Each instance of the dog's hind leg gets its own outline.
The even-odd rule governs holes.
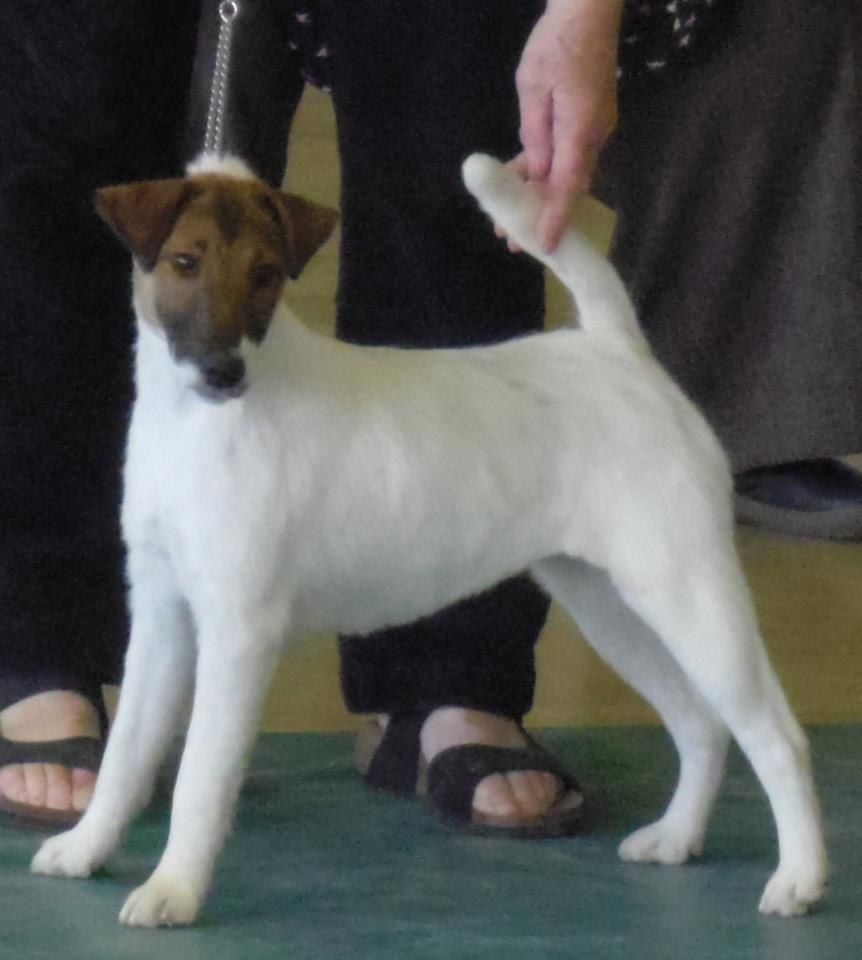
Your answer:
[[[195,919],[208,888],[216,860],[230,827],[246,763],[258,726],[261,708],[282,647],[283,635],[278,628],[262,628],[260,615],[250,617],[215,603],[203,619],[198,616],[199,646],[192,716],[174,792],[169,840],[156,870],[144,885],[132,892],[121,911],[120,920],[127,925],[149,927],[189,924]]]
[[[561,556],[538,564],[532,571],[538,582],[570,612],[587,639],[607,663],[656,709],[671,735],[679,754],[680,770],[676,790],[662,818],[634,833],[621,843],[620,854],[624,860],[678,864],[701,852],[708,819],[723,775],[728,739],[727,728],[693,686],[653,631],[622,602],[607,573],[580,560]]]
[[[697,537],[684,532],[697,526],[683,518],[662,536],[670,539],[620,551],[610,577],[628,605],[654,630],[702,696],[726,724],[745,753],[768,796],[777,827],[780,865],[766,887],[760,906],[763,912],[790,915],[803,913],[825,893],[827,863],[806,737],[792,714],[769,660],[757,627],[753,606],[734,548],[731,531],[721,529],[718,523],[706,525]]]
[[[33,872],[56,876],[85,877],[100,866],[121,842],[123,834],[134,815],[149,801],[158,768],[177,729],[191,686],[194,644],[188,609],[176,590],[174,578],[166,560],[156,552],[131,550],[129,557],[132,627],[117,715],[110,733],[93,798],[83,818],[72,830],[46,841],[33,859]]]

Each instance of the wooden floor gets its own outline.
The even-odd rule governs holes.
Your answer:
[[[751,531],[741,531],[740,548],[754,591],[766,639],[794,707],[804,722],[846,722],[862,720],[862,546],[784,541]],[[539,678],[535,709],[527,720],[537,726],[598,725],[655,722],[648,708],[597,660],[562,613],[554,609],[539,646]],[[344,711],[339,693],[337,652],[332,638],[310,638],[286,655],[267,707],[264,726],[271,731],[332,731],[352,728],[357,722]],[[300,109],[292,139],[288,187],[322,202],[337,206],[339,181],[332,115],[328,98],[311,90]],[[330,242],[291,291],[290,301],[300,316],[320,330],[332,330],[338,246],[336,237]],[[587,212],[587,227],[598,244],[608,243],[611,219],[593,208]],[[555,287],[549,291],[549,325],[558,323],[565,309],[565,299]]]

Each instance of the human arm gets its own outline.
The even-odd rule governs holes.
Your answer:
[[[528,39],[516,75],[521,121],[520,134],[524,152],[513,161],[522,176],[536,184],[544,203],[538,229],[543,246],[550,250],[557,246],[565,226],[569,203],[575,195],[588,191],[601,150],[617,123],[617,52],[623,0],[547,0],[546,8]]]

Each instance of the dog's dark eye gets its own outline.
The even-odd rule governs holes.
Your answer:
[[[282,272],[280,268],[273,264],[264,264],[254,268],[251,279],[254,286],[260,288],[268,286],[281,280],[282,276]]]
[[[171,263],[176,272],[183,277],[193,277],[197,275],[200,264],[200,258],[194,254],[184,253],[176,253],[171,258]]]

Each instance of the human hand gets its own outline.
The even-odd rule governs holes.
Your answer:
[[[569,205],[574,196],[588,191],[601,150],[617,123],[617,51],[623,0],[548,0],[545,12],[537,22],[525,46],[516,75],[521,119],[520,135],[524,151],[513,162],[520,175],[534,183],[543,201],[537,229],[542,247],[550,252],[557,246],[565,228]]]

